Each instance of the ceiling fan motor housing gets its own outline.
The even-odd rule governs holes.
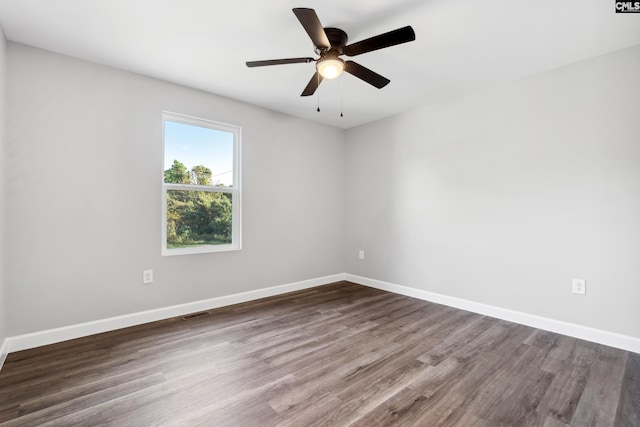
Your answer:
[[[331,56],[336,57],[344,54],[344,47],[346,46],[348,39],[346,32],[337,28],[329,27],[324,29],[331,46],[328,50],[322,50],[314,46],[314,51],[322,57],[327,56]]]

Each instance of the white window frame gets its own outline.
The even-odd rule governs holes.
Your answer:
[[[240,250],[242,248],[241,227],[241,129],[242,127],[170,112],[162,112],[162,142],[163,152],[162,159],[163,163],[162,170],[162,216],[161,220],[162,232],[162,256],[168,256]],[[165,121],[169,121],[221,131],[232,133],[234,141],[233,152],[233,187],[206,186],[187,184],[164,183],[164,174],[165,133]],[[167,248],[167,190],[201,191],[227,193],[232,195],[232,243],[223,245],[204,245],[182,248]]]

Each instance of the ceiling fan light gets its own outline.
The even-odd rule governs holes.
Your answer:
[[[317,62],[316,67],[318,72],[323,78],[328,79],[333,79],[339,76],[343,72],[344,68],[344,61],[339,58],[326,58],[328,59],[323,59]]]

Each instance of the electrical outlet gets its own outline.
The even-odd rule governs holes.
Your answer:
[[[586,295],[586,280],[582,279],[578,279],[574,278],[573,280],[572,278],[572,292],[576,294]]]
[[[359,258],[360,260],[364,260],[365,256],[364,250],[359,250]]]
[[[143,270],[143,284],[149,284],[153,283],[153,270]]]

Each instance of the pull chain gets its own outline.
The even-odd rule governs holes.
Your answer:
[[[344,80],[344,76],[341,76],[340,79],[340,92],[341,90],[340,97],[340,116],[342,119],[343,115],[343,109],[344,89],[344,83],[343,85]]]
[[[319,92],[320,78],[320,74],[318,73],[316,73],[318,85],[316,90],[317,92],[317,112],[320,112],[320,99]]]

